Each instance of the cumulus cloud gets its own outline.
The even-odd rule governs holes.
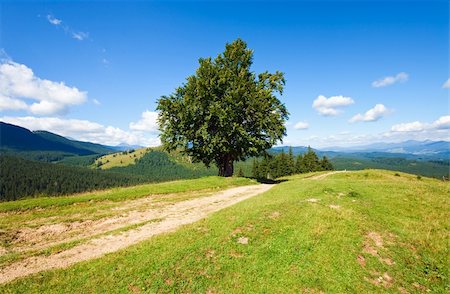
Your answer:
[[[28,105],[24,102],[20,100],[12,98],[7,97],[2,95],[0,95],[0,111],[11,110],[26,110],[28,107]]]
[[[320,115],[327,116],[335,116],[339,114],[340,110],[336,108],[338,108],[350,105],[354,103],[354,100],[349,97],[345,97],[340,95],[338,96],[333,96],[329,98],[326,97],[322,95],[319,95],[313,102],[312,107],[318,111]]]
[[[101,104],[97,99],[93,99],[92,102],[96,105],[101,105]]]
[[[367,111],[363,114],[358,114],[354,116],[350,119],[350,122],[356,122],[360,121],[369,122],[373,122],[378,120],[384,116],[388,113],[389,113],[389,109],[388,109],[382,104],[376,104],[375,106]]]
[[[294,125],[294,129],[299,130],[305,130],[309,128],[309,124],[306,122],[300,122],[302,121],[298,122]]]
[[[450,78],[443,84],[442,88],[446,88],[446,89],[450,88]]]
[[[443,116],[431,123],[425,123],[417,121],[412,122],[408,123],[403,123],[392,126],[391,131],[394,132],[420,132],[434,130],[438,131],[442,131],[449,132],[446,130],[450,129],[450,115],[446,115],[448,116]]]
[[[157,121],[158,117],[158,112],[154,112],[147,110],[142,113],[141,118],[138,122],[131,122],[128,127],[132,130],[136,131],[157,132],[158,130],[158,125]]]
[[[66,86],[64,82],[56,82],[40,78],[35,76],[32,70],[25,65],[10,61],[4,61],[0,66],[0,111],[9,110],[26,110],[37,115],[48,115],[63,114],[67,112],[70,106],[82,104],[87,100],[87,93],[79,90],[75,87]],[[35,100],[28,105],[24,99]]]
[[[372,82],[372,87],[378,88],[381,87],[385,87],[400,82],[405,82],[408,80],[409,76],[408,74],[404,72],[401,72],[394,76],[388,76]]]
[[[65,119],[54,117],[39,117],[27,116],[25,117],[0,117],[0,121],[1,121],[24,127],[31,130],[45,130],[64,136],[76,139],[82,141],[87,141],[101,144],[114,146],[123,143],[131,145],[156,146],[160,145],[160,141],[157,136],[149,137],[143,136],[141,132],[129,132],[113,126],[105,126],[98,123],[86,120],[72,119]]]
[[[418,121],[413,121],[415,122],[397,124],[391,127],[391,131],[396,132],[417,132],[422,131],[426,128],[426,124],[422,123]]]
[[[448,116],[443,116],[438,119],[437,120],[433,122],[432,127],[438,129],[450,129],[450,115],[446,115]]]

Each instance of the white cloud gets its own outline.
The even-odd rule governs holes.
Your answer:
[[[443,84],[442,88],[446,88],[446,89],[450,88],[450,78]]]
[[[371,122],[379,120],[381,118],[388,113],[389,113],[389,109],[388,109],[382,104],[376,104],[373,108],[369,109],[364,115],[358,113],[357,115],[353,116],[350,120],[350,122],[356,122],[360,121]]]
[[[446,115],[448,116],[443,116],[439,118],[439,119],[434,122],[433,121],[432,127],[438,129],[450,129],[450,115]]]
[[[88,38],[89,37],[89,33],[81,32],[71,32],[72,39],[73,38],[77,40],[82,41]]]
[[[141,118],[138,122],[132,122],[128,125],[131,130],[138,131],[157,132],[158,130],[158,123],[157,121],[158,117],[158,113],[147,110],[142,113]]]
[[[96,105],[101,105],[101,104],[97,99],[93,99],[92,102]]]
[[[70,106],[82,104],[87,100],[87,93],[79,90],[75,87],[66,86],[64,82],[56,82],[36,77],[31,69],[25,65],[10,61],[6,61],[0,64],[0,110],[27,110],[33,114],[40,115],[46,115],[63,114],[67,112]],[[28,99],[38,101],[28,104],[22,99]]]
[[[397,124],[391,127],[391,131],[396,132],[417,132],[422,131],[426,128],[426,124],[422,123],[418,121],[413,121],[415,122]]]
[[[408,123],[403,123],[392,126],[391,131],[396,132],[419,132],[428,131],[432,130],[442,132],[442,131],[447,132],[449,132],[446,130],[450,129],[450,115],[446,115],[448,116],[443,116],[439,118],[432,123],[425,123],[417,121],[412,122]]]
[[[405,82],[408,80],[409,76],[408,74],[404,72],[401,72],[394,76],[388,76],[372,82],[372,87],[374,87],[376,88],[388,86],[394,84],[398,82]]]
[[[354,104],[354,100],[349,97],[345,97],[340,95],[338,96],[333,96],[329,98],[326,97],[322,95],[319,95],[313,102],[312,107],[318,111],[321,115],[326,116],[335,116],[339,114],[340,112],[341,111],[336,108],[347,106],[353,104]]]
[[[450,114],[439,118],[433,122],[427,123],[417,121],[415,122],[399,124],[392,126],[390,130],[378,133],[369,133],[340,132],[332,131],[328,134],[318,136],[317,134],[306,137],[298,137],[293,130],[288,130],[288,135],[281,145],[304,146],[311,146],[317,148],[327,149],[327,147],[343,146],[347,147],[365,145],[378,142],[395,143],[411,140],[415,140],[422,141],[426,140],[439,141],[439,140],[450,141]]]
[[[7,97],[2,95],[0,95],[0,111],[11,110],[26,110],[28,107],[28,105],[24,102],[20,100],[12,98]]]
[[[49,14],[48,16],[47,14],[47,19],[52,25],[56,25],[57,26],[61,24],[62,22],[61,20],[56,18],[53,16]]]
[[[294,129],[299,130],[305,130],[309,128],[309,124],[306,122],[300,122],[302,121],[298,122],[294,125]]]
[[[73,29],[65,23],[60,19],[57,18],[50,14],[48,14],[46,18],[47,18],[48,22],[53,25],[61,28],[65,33],[69,35],[74,39],[79,40],[77,41],[82,41],[89,38],[89,33],[76,30]]]
[[[157,136],[147,137],[140,132],[129,132],[113,126],[105,126],[98,123],[86,120],[72,119],[65,119],[53,117],[36,117],[28,116],[26,117],[0,117],[0,121],[2,121],[24,127],[31,130],[45,130],[64,136],[76,139],[82,141],[87,141],[101,144],[114,146],[123,143],[133,145],[152,146],[156,146],[160,145],[160,141]]]

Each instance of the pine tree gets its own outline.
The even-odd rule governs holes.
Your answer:
[[[259,173],[259,164],[257,159],[255,159],[257,158],[253,159],[252,168],[252,177],[255,178],[260,178]]]
[[[320,163],[322,170],[334,170],[334,168],[332,164],[325,155],[324,157],[323,155],[323,157]]]
[[[295,167],[295,172],[298,173],[305,173],[306,171],[306,167],[304,163],[304,157],[301,153],[300,155],[298,155],[296,160]]]
[[[288,169],[287,167],[288,173],[288,175],[291,175],[295,173],[296,172],[295,161],[295,160],[292,147],[290,145],[289,149],[287,161]]]
[[[303,160],[305,165],[306,171],[307,172],[311,172],[320,170],[320,166],[319,159],[317,155],[312,149],[312,148],[308,146],[308,150],[307,151],[304,155]]]

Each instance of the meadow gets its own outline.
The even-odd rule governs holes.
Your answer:
[[[235,293],[263,292],[268,293],[369,293],[378,292],[399,293],[448,292],[448,255],[449,183],[408,174],[379,170],[366,170],[335,174],[316,180],[309,174],[290,176],[267,192],[220,211],[203,220],[183,227],[175,232],[160,235],[123,250],[92,260],[83,262],[65,269],[43,272],[0,286],[0,291],[6,293],[61,293],[65,292],[148,293],[225,293],[231,291]]]

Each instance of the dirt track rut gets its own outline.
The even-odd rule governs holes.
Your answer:
[[[146,211],[147,216],[138,221],[151,221],[137,228],[113,235],[104,235],[56,254],[48,256],[40,256],[30,257],[12,264],[0,269],[0,284],[8,282],[21,277],[47,270],[67,267],[78,262],[100,257],[101,256],[127,247],[140,242],[158,234],[174,231],[181,226],[195,222],[206,217],[212,213],[269,190],[273,185],[263,184],[259,185],[245,186],[228,189],[207,197],[203,197],[176,203],[162,209],[155,209]],[[136,223],[130,219],[130,224]],[[123,226],[130,225],[124,222]]]

